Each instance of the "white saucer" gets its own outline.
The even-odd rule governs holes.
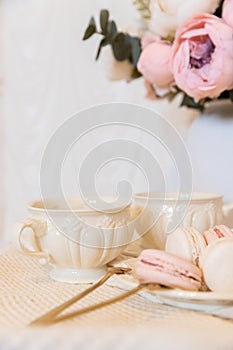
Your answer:
[[[219,293],[208,291],[210,292],[194,292],[186,291],[175,289],[162,288],[151,292],[150,290],[148,293],[152,293],[156,296],[158,300],[166,304],[178,307],[184,308],[201,311],[210,312],[225,306],[229,305],[233,305],[233,293]]]
[[[169,305],[177,307],[189,309],[199,311],[209,312],[213,312],[218,309],[223,308],[227,306],[233,305],[233,293],[220,293],[208,291],[206,292],[196,292],[186,291],[178,289],[173,289],[161,287],[153,290],[147,290],[140,293],[153,302],[160,302]],[[127,289],[134,288],[138,284],[136,280],[130,275],[118,275],[119,282]],[[124,266],[133,268],[136,259],[130,259],[121,264]]]

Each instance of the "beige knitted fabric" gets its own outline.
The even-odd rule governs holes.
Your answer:
[[[169,343],[172,350],[176,349],[173,337],[176,338],[177,349],[182,349],[181,343],[194,345],[197,339],[205,341],[206,345],[212,345],[211,350],[221,343],[220,350],[224,349],[223,345],[229,346],[229,350],[233,348],[233,323],[199,313],[150,302],[139,295],[135,295],[121,302],[71,320],[45,328],[30,328],[26,326],[33,320],[86,288],[86,285],[71,285],[53,281],[48,277],[49,268],[40,266],[36,258],[28,257],[10,247],[7,251],[3,252],[0,257],[0,349],[50,349],[56,345],[56,349],[75,349],[79,346],[96,349],[102,349],[120,345],[126,349],[137,348],[138,344],[145,341],[149,344],[165,346],[169,349]],[[117,295],[123,292],[118,288],[105,285],[98,290],[70,308],[69,311],[98,302]],[[165,335],[169,333],[169,337]],[[99,339],[96,343],[95,339]]]

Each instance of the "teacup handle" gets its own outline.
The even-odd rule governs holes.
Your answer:
[[[40,262],[44,265],[48,264],[50,260],[50,258],[49,254],[43,251],[41,247],[40,240],[40,238],[44,236],[46,234],[47,228],[47,224],[44,222],[35,219],[31,219],[29,218],[22,222],[19,222],[15,224],[14,231],[14,241],[18,249],[22,251],[26,254],[32,256],[36,256],[41,259]],[[25,246],[22,240],[22,235],[24,231],[26,228],[30,228],[33,232],[36,249],[35,251],[31,250],[26,247]]]

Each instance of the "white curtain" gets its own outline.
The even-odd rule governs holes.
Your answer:
[[[45,147],[50,137],[59,125],[70,116],[80,110],[100,103],[116,101],[134,102],[161,111],[183,130],[188,126],[193,116],[183,116],[180,111],[177,117],[174,112],[171,116],[166,102],[158,103],[147,101],[144,97],[144,88],[142,79],[129,84],[122,82],[111,82],[106,78],[105,67],[107,51],[103,51],[102,62],[95,63],[94,59],[98,43],[94,38],[86,42],[81,40],[84,31],[91,15],[98,15],[101,8],[110,8],[112,16],[121,27],[135,32],[139,22],[139,16],[132,4],[132,0],[19,0],[1,0],[1,27],[2,65],[4,69],[3,92],[3,101],[4,109],[1,115],[1,149],[1,169],[0,186],[3,194],[1,198],[1,223],[3,219],[3,208],[5,212],[5,239],[9,238],[12,224],[26,215],[25,203],[40,196],[39,177],[40,161]]]

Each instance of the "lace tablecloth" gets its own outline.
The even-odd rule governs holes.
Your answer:
[[[27,327],[30,322],[52,308],[67,300],[88,286],[82,285],[72,285],[52,281],[48,275],[48,267],[41,267],[36,258],[28,257],[10,247],[0,254],[0,349],[79,349],[136,349],[143,347],[154,349],[193,349],[198,347],[202,349],[233,349],[233,322],[200,313],[151,302],[139,295],[135,295],[114,305],[109,306],[86,315],[51,326],[37,328]],[[98,302],[117,295],[122,292],[119,288],[105,285],[76,305],[72,306],[69,311]]]

